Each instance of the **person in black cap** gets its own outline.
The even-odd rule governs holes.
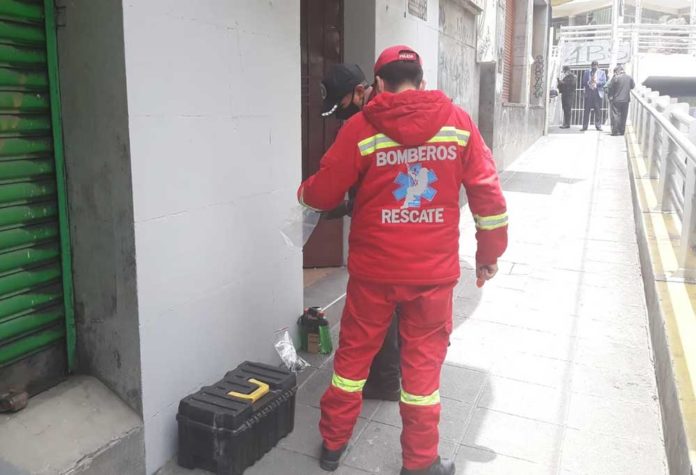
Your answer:
[[[362,109],[369,99],[373,89],[368,83],[362,70],[358,65],[341,63],[334,66],[330,69],[321,84],[324,101],[321,116],[328,117],[332,115],[341,120],[347,120]],[[398,332],[398,321],[395,315],[384,342],[380,350],[374,359],[363,392],[363,398],[391,401],[398,401],[400,397],[400,366]],[[351,189],[348,200],[338,207],[322,215],[328,219],[337,219],[352,213],[354,193]]]
[[[321,89],[323,101],[322,116],[327,117],[333,114],[338,120],[346,120],[361,110],[367,102],[372,90],[368,83],[362,70],[357,64],[340,63],[332,67],[321,82]]]
[[[563,66],[563,71],[561,77],[557,79],[557,88],[561,95],[563,114],[563,125],[559,128],[568,129],[571,127],[571,120],[572,106],[575,99],[577,78],[572,72],[569,66]]]

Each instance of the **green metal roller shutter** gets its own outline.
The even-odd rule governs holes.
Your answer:
[[[3,372],[38,353],[57,346],[68,356],[66,361],[71,365],[74,343],[67,227],[57,75],[53,6],[49,0],[0,0],[0,380]],[[31,386],[31,381],[21,381],[14,384]],[[26,379],[36,377],[27,372]]]

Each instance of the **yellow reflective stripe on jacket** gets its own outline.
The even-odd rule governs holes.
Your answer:
[[[447,127],[442,127],[438,133],[427,142],[430,143],[455,142],[461,146],[467,146],[470,135],[470,132],[468,131],[449,126],[445,126]]]
[[[378,150],[385,148],[398,147],[401,145],[394,141],[385,135],[380,133],[368,138],[363,140],[358,143],[358,147],[362,156],[366,156],[373,153]]]
[[[506,226],[508,223],[508,213],[502,213],[502,214],[490,216],[484,216],[474,215],[474,219],[476,223],[476,228],[483,230],[492,230]]]
[[[335,373],[334,372],[332,379],[332,385],[337,388],[350,393],[355,392],[361,392],[367,380],[352,380],[342,377]]]
[[[403,390],[401,392],[401,402],[405,404],[421,406],[430,406],[435,405],[440,403],[440,394],[438,390],[427,396],[421,396],[410,394]]]
[[[358,147],[361,155],[366,156],[376,152],[378,150],[386,148],[400,147],[402,145],[387,136],[380,133],[365,139],[359,142]],[[427,143],[434,143],[455,142],[461,146],[466,146],[470,136],[470,132],[450,126],[445,126],[440,129],[437,134],[427,141]]]

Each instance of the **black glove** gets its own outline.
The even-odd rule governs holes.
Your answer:
[[[339,219],[345,216],[351,216],[353,208],[353,200],[346,200],[341,204],[337,207],[329,211],[322,212],[321,217],[328,220]]]

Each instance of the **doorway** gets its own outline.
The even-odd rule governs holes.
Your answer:
[[[324,119],[321,115],[322,97],[320,83],[325,74],[331,66],[343,61],[343,0],[301,0],[301,45],[302,137],[302,178],[306,179],[318,170],[320,161],[324,153],[334,141],[340,127],[340,122],[333,116]],[[327,220],[321,219],[304,248],[304,268],[323,267],[334,267],[343,265],[343,219]]]

